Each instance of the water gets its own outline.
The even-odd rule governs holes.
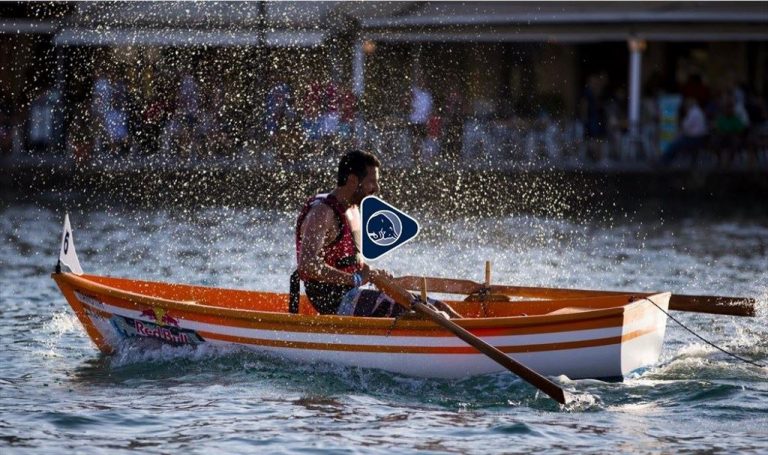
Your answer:
[[[3,239],[0,299],[0,449],[3,453],[122,452],[162,453],[331,452],[401,453],[574,451],[667,452],[765,452],[768,448],[768,370],[741,363],[700,342],[670,321],[661,362],[619,384],[561,378],[555,379],[578,398],[563,408],[508,373],[455,381],[416,379],[373,370],[342,368],[327,364],[299,365],[244,351],[166,347],[149,353],[135,346],[111,358],[99,355],[49,276],[56,261],[63,213],[53,199],[3,203],[0,230]],[[675,313],[684,323],[713,341],[742,356],[768,364],[768,217],[679,216],[671,222],[650,211],[582,219],[501,213],[469,222],[447,216],[431,221],[422,213],[413,213],[424,228],[422,237],[376,264],[397,274],[424,274],[482,279],[484,260],[493,260],[496,282],[578,287],[673,290],[677,292],[755,296],[760,300],[757,319]],[[74,204],[69,207],[80,260],[87,273],[285,292],[293,263],[292,226],[294,213],[239,207],[137,209],[125,206]]]

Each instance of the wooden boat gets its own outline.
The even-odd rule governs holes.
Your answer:
[[[432,321],[408,316],[397,319],[318,315],[302,294],[299,314],[288,313],[288,294],[226,289],[83,274],[77,258],[68,219],[66,219],[59,264],[70,268],[72,273],[59,269],[52,276],[90,337],[102,352],[111,353],[123,346],[127,339],[150,339],[174,345],[236,345],[303,362],[329,362],[343,365],[379,369],[420,377],[457,378],[503,371],[502,367]],[[542,300],[495,301],[491,299],[445,301],[464,316],[454,322],[540,374],[553,376],[565,375],[571,378],[620,378],[635,370],[652,365],[658,360],[664,338],[667,314],[670,293],[645,296],[619,295]]]

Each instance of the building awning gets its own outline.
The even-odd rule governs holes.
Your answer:
[[[54,45],[83,46],[197,46],[220,47],[254,46],[261,45],[259,33],[255,30],[243,31],[218,30],[170,29],[124,29],[120,28],[108,29],[93,29],[71,28],[62,30],[54,37]],[[321,46],[327,38],[328,32],[320,30],[271,30],[263,34],[268,47],[312,47]]]
[[[652,41],[768,41],[768,9],[765,2],[511,2],[423,2],[389,16],[359,17],[365,39],[386,42],[579,42],[622,41],[633,38]]]
[[[51,21],[36,21],[21,19],[0,19],[0,34],[52,34],[58,29],[58,23]]]
[[[419,42],[465,42],[469,43],[528,42],[572,43],[585,43],[619,41],[626,41],[632,39],[641,39],[649,41],[685,42],[737,41],[768,41],[768,29],[763,25],[751,24],[735,26],[731,25],[723,25],[714,30],[710,27],[703,25],[672,26],[655,24],[643,27],[609,26],[594,27],[580,26],[479,27],[463,28],[456,27],[413,30],[365,30],[362,34],[364,39],[380,42],[400,43]]]
[[[548,24],[598,24],[669,23],[681,24],[690,23],[759,23],[765,25],[768,21],[768,10],[764,2],[732,2],[728,1],[698,2],[663,1],[655,2],[605,2],[599,1],[569,2],[420,2],[404,13],[400,12],[391,16],[359,17],[362,28],[391,28],[478,25],[488,26],[510,24],[525,25]]]
[[[87,2],[77,3],[75,13],[68,18],[60,32],[54,38],[55,45],[88,46],[202,46],[219,47],[252,46],[260,45],[261,34],[269,47],[313,47],[322,45],[330,34],[325,20],[336,2],[183,2],[171,1],[119,2]]]

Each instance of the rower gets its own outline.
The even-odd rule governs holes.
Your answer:
[[[297,314],[299,299],[299,282],[303,280],[306,294],[314,308],[321,314],[334,314],[350,316],[396,317],[406,311],[392,299],[380,291],[360,288],[378,275],[391,280],[391,275],[383,270],[371,269],[364,261],[360,253],[362,234],[359,205],[365,197],[376,194],[379,190],[379,177],[380,161],[372,154],[354,149],[343,156],[338,165],[337,186],[331,193],[314,195],[307,200],[297,219],[295,240],[298,267],[291,277],[291,296],[289,304],[289,311]]]
[[[390,275],[383,271],[371,269],[360,256],[361,230],[359,205],[364,197],[378,193],[379,187],[379,174],[380,162],[374,155],[354,149],[343,156],[338,164],[337,187],[329,193],[316,195],[308,199],[298,217],[295,236],[298,268],[291,279],[291,312],[298,312],[298,280],[303,281],[306,293],[311,303],[320,314],[340,314],[391,317],[402,312],[401,307],[377,291],[359,289],[375,274]]]

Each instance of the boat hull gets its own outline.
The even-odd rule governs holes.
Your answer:
[[[427,320],[326,316],[287,313],[287,296],[283,294],[254,293],[177,285],[168,289],[157,283],[61,273],[53,276],[94,343],[104,352],[114,352],[128,339],[148,338],[175,345],[194,345],[239,346],[300,362],[327,362],[349,366],[380,369],[410,376],[446,378],[459,378],[500,372],[503,368],[442,328]],[[540,303],[556,309],[545,314],[496,317],[476,317],[454,320],[466,329],[540,374],[552,376],[563,375],[573,378],[615,378],[654,364],[661,353],[666,323],[666,315],[670,294],[664,293],[633,301],[630,296],[615,296],[590,299],[591,308],[574,306],[585,299]],[[516,302],[496,303],[499,312],[507,305],[523,305]]]

